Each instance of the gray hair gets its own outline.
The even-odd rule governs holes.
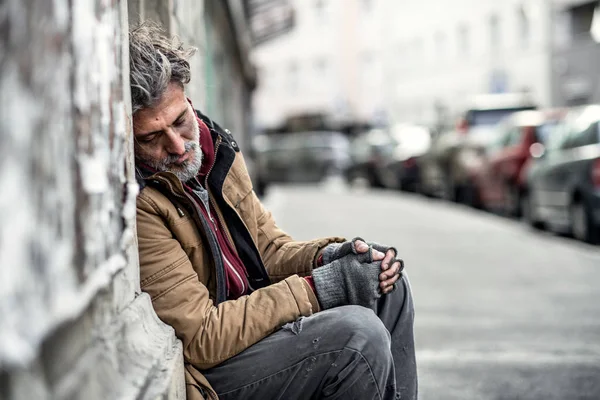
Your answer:
[[[130,75],[130,82],[132,102],[132,113],[136,112],[142,108],[151,107],[157,103],[165,92],[169,83],[176,82],[182,85],[189,83],[191,77],[189,59],[195,52],[195,48],[184,48],[182,43],[176,38],[168,38],[162,28],[157,23],[146,21],[129,31]]]

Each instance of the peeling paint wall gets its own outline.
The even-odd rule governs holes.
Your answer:
[[[63,398],[105,399],[110,398],[184,398],[181,345],[170,328],[157,319],[147,295],[140,293],[135,228],[135,200],[137,186],[133,178],[132,140],[128,76],[127,5],[125,0],[3,0],[0,9],[0,131],[0,316],[0,399]]]

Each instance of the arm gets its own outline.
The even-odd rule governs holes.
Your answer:
[[[337,237],[322,238],[309,241],[295,241],[286,233],[278,227],[273,216],[270,211],[266,210],[254,193],[252,193],[254,200],[258,226],[258,247],[263,259],[266,268],[272,280],[276,282],[289,276],[295,274],[302,276],[310,275],[314,267],[318,255],[328,244],[333,243],[344,242],[345,238]]]
[[[174,328],[177,335],[183,342],[185,360],[200,369],[210,368],[239,353],[289,322],[318,311],[318,303],[307,282],[297,276],[292,276],[280,282],[233,301],[227,301],[215,306],[207,288],[199,279],[186,253],[167,227],[156,206],[151,200],[140,195],[138,199],[137,216],[141,282],[142,289],[151,296],[154,308],[160,319]]]

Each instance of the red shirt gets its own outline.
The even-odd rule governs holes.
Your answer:
[[[222,259],[225,271],[227,295],[227,299],[236,299],[248,293],[249,285],[248,286],[247,272],[241,260],[237,254],[233,244],[227,237],[212,203],[209,200],[209,210],[207,210],[203,203],[193,192],[193,188],[188,184],[184,183],[184,187],[193,194],[193,197],[216,238],[222,254]],[[200,136],[199,140],[203,154],[202,166],[197,177],[200,184],[204,187],[206,175],[215,161],[214,143],[209,129],[201,119],[197,118],[200,130]]]

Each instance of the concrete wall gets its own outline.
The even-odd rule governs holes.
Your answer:
[[[140,292],[134,216],[137,187],[133,178],[132,135],[128,84],[127,5],[125,1],[79,0],[5,0],[0,6],[0,24],[3,34],[0,40],[0,185],[0,372],[0,399],[43,399],[184,398],[181,346],[172,329],[158,320],[147,295]]]

